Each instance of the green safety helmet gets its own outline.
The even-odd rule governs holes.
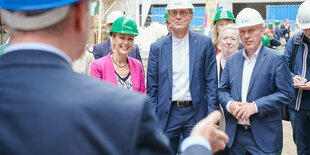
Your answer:
[[[278,20],[276,20],[275,23],[276,27],[278,25],[280,25],[280,21]]]
[[[231,19],[235,24],[235,18],[233,14],[230,10],[226,9],[224,9],[224,8],[216,12],[215,17],[213,24],[215,25],[217,23],[215,22],[221,19]]]
[[[168,20],[168,13],[166,11],[164,18],[166,20]]]
[[[269,46],[270,42],[270,40],[269,36],[265,34],[261,39],[263,43],[265,46]]]
[[[138,35],[138,29],[136,23],[132,20],[125,16],[123,16],[118,18],[114,21],[111,31],[110,29],[110,34],[111,36],[113,32],[119,33],[123,33],[128,34]]]
[[[273,25],[274,24],[270,23],[269,22],[268,27],[273,27]]]

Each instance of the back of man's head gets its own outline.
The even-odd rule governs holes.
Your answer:
[[[81,54],[67,53],[70,51],[75,51],[80,50],[75,47],[70,48],[64,47],[63,43],[65,40],[68,46],[73,46],[69,44],[80,41],[81,46],[77,46],[80,48],[84,47],[86,43],[86,39],[84,44],[82,38],[87,37],[88,33],[84,32],[87,26],[84,22],[88,19],[79,19],[79,17],[77,16],[86,17],[85,9],[83,13],[81,8],[82,4],[87,4],[82,8],[87,8],[88,0],[18,0],[12,1],[0,1],[1,12],[4,21],[5,21],[12,36],[12,44],[20,42],[25,42],[29,41],[36,42],[42,42],[56,47],[60,49],[66,53],[72,60],[76,59]],[[71,36],[72,40],[67,38],[71,35],[86,35],[83,37]]]

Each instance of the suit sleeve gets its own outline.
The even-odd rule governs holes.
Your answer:
[[[154,49],[153,43],[150,48],[149,56],[148,60],[147,73],[147,94],[150,99],[151,104],[153,109],[155,113],[156,111],[156,107],[158,103],[158,51]]]
[[[134,46],[136,47],[136,52],[135,50],[136,54],[136,59],[140,61],[142,65],[143,66],[141,57],[138,45]]]
[[[288,41],[285,49],[284,54],[286,57],[287,62],[290,68],[291,68],[293,58],[294,48],[294,38],[297,36],[290,38]],[[296,74],[295,73],[291,72],[292,79],[295,75],[296,77]]]
[[[93,61],[90,68],[90,74],[91,76],[99,79],[103,79],[102,74],[102,70],[100,66],[98,65],[97,61]]]
[[[144,94],[146,94],[145,81],[143,67],[141,63],[140,70],[140,92]]]
[[[229,71],[230,71],[230,59],[229,57],[226,61],[226,64],[222,73],[220,81],[220,86],[218,92],[218,96],[219,102],[222,106],[225,111],[226,109],[227,104],[229,101],[233,101],[233,98],[231,96],[231,91]]]
[[[217,100],[218,87],[217,74],[217,67],[215,53],[211,40],[207,40],[209,41],[209,44],[207,50],[206,48],[207,52],[205,60],[205,81],[206,93],[204,97],[207,102],[208,106],[208,114],[215,110],[218,110],[219,108]]]
[[[272,40],[270,42],[271,45],[274,46],[280,46],[281,44],[279,40],[274,36]]]
[[[273,111],[276,109],[280,109],[280,107],[284,104],[288,105],[292,103],[293,99],[293,92],[294,94],[292,79],[289,68],[284,55],[279,55],[277,61],[276,60],[275,80],[275,86],[276,92],[267,96],[262,97],[254,101],[256,103],[260,117],[264,116],[265,114]]]
[[[141,116],[140,118],[141,118],[138,129],[139,129],[138,134],[136,146],[136,153],[134,154],[139,154],[143,155],[148,154],[152,155],[154,154],[171,155],[172,151],[169,144],[169,140],[167,138],[160,129],[158,125],[155,117],[153,112],[151,112],[150,105],[146,102],[144,105]]]
[[[95,59],[97,59],[101,58],[100,49],[99,51],[98,45],[99,44],[95,45],[94,44],[93,50],[93,54]]]

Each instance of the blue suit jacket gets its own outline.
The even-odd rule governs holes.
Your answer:
[[[275,27],[277,28],[274,28],[276,38],[279,40],[281,39],[279,38],[284,38],[283,33],[280,29],[281,28]]]
[[[283,135],[282,134],[282,122],[280,110],[281,106],[291,104],[293,97],[293,92],[292,79],[290,75],[290,71],[284,55],[279,54],[277,51],[270,49],[262,45],[252,73],[248,89],[247,102],[255,102],[259,112],[250,117],[252,133],[255,140],[260,149],[266,152],[275,152],[282,148]],[[224,108],[226,123],[226,132],[228,135],[230,140],[227,145],[231,148],[236,132],[237,119],[230,114],[226,109],[226,106],[229,101],[241,101],[242,97],[241,95],[244,58],[242,54],[243,50],[240,51],[228,57],[221,79],[218,97],[220,103]]]
[[[110,37],[109,39],[101,43],[94,45],[93,52],[95,59],[99,59],[100,58],[108,55],[108,53],[113,52],[111,46],[110,38],[111,39]],[[127,55],[138,60],[142,63],[141,56],[140,57],[139,47],[135,44],[134,44],[132,49],[130,53]]]
[[[304,39],[301,39],[301,42],[298,47],[295,59],[294,72],[291,72],[291,74],[292,78],[298,75],[301,77],[302,77],[303,63],[304,53],[306,48],[304,44],[307,44],[307,46],[310,47],[310,44],[304,41]],[[310,99],[310,90],[303,90],[302,95],[301,105],[296,104],[296,100],[298,95],[299,89],[295,89],[294,100],[293,104],[290,105],[290,108],[293,109],[299,108],[302,110],[310,110],[310,103],[309,105]],[[291,67],[292,64],[295,47],[294,46],[294,40],[296,39],[296,35],[293,36],[293,37],[288,40],[285,50],[284,55],[286,56],[289,66]],[[309,82],[310,79],[310,70],[309,66],[310,58],[308,55],[307,60],[307,69],[305,77]],[[310,50],[308,47],[308,54],[310,51]]]
[[[48,52],[25,50],[23,51],[16,51],[2,55],[0,59],[0,149],[0,154],[43,154],[47,155],[52,154],[66,155],[71,154],[93,155],[98,154],[171,154],[169,146],[169,142],[155,122],[155,118],[145,96],[123,89],[93,78],[73,72],[70,64],[57,55]]]
[[[190,31],[189,34],[189,71],[190,91],[195,115],[195,119],[197,122],[211,112],[218,109],[217,96],[217,71],[215,54],[212,42],[209,37]],[[160,126],[163,131],[165,129],[170,110],[172,93],[172,35],[169,35],[159,40],[151,45],[149,54],[147,74],[147,95],[149,96],[154,109],[160,121]]]

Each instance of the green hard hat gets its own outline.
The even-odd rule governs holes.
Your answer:
[[[265,34],[261,39],[264,45],[267,46],[269,45],[270,41],[270,40],[269,36]]]
[[[280,25],[280,21],[278,20],[276,20],[275,23],[275,25]]]
[[[269,22],[268,27],[273,27],[273,25],[274,24],[270,23]]]
[[[166,20],[168,20],[168,13],[166,11],[164,18]]]
[[[235,22],[235,18],[233,14],[230,10],[226,9],[224,9],[224,8],[216,12],[215,17],[213,24],[215,25],[217,20],[224,19],[229,19],[233,20],[234,24]]]
[[[113,32],[119,33],[123,33],[128,34],[138,35],[138,31],[136,23],[132,20],[125,16],[123,16],[118,18],[114,21],[111,31],[110,29],[110,34],[111,36]]]

